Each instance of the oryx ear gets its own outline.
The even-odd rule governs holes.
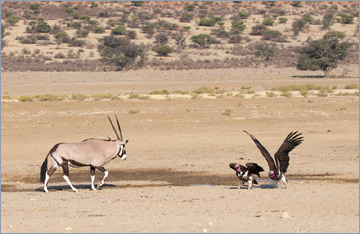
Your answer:
[[[129,140],[127,140],[126,139],[125,144],[127,144]]]

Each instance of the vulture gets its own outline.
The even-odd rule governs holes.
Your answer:
[[[264,171],[264,169],[262,167],[255,163],[247,163],[246,166],[241,165],[237,163],[231,163],[230,162],[229,167],[236,171],[236,174],[239,179],[241,182],[241,184],[244,184],[244,182],[248,182],[248,189],[251,189],[253,184],[258,184],[254,176],[252,175],[258,175],[259,178],[260,176],[260,172]]]
[[[298,133],[298,131],[292,132],[287,136],[278,150],[275,154],[274,160],[265,147],[252,135],[244,130],[244,132],[248,134],[252,139],[268,163],[269,167],[269,177],[273,180],[279,183],[281,181],[287,188],[287,180],[285,174],[288,168],[290,159],[289,154],[294,148],[303,142],[303,137],[300,135],[303,133]],[[275,163],[274,161],[275,158]]]

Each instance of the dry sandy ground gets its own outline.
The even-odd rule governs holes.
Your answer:
[[[1,183],[1,232],[359,232],[359,96],[342,97],[260,98],[245,99],[233,97],[211,99],[200,98],[194,99],[83,101],[37,102],[3,102],[1,106]],[[245,85],[260,91],[277,85],[290,84],[316,84],[342,87],[352,83],[358,83],[358,67],[354,67],[351,78],[335,79],[322,79],[306,78],[306,74],[295,70],[270,68],[265,70],[235,69],[231,70],[165,71],[140,71],[109,73],[2,73],[2,95],[70,94],[77,93],[131,92],[144,93],[158,89],[190,91],[203,86],[238,90]],[[107,182],[101,191],[90,191],[90,177],[88,168],[70,169],[70,178],[80,192],[74,194],[63,180],[60,168],[50,179],[48,195],[42,192],[42,185],[39,181],[40,166],[51,147],[58,142],[77,142],[90,137],[99,138],[115,137],[105,115],[117,113],[126,139],[130,140],[127,146],[128,161],[116,159],[105,166],[110,171]],[[268,177],[268,167],[265,160],[251,140],[242,130],[247,130],[258,138],[270,153],[275,153],[287,134],[296,129],[304,134],[304,143],[291,152],[288,173],[289,184],[287,189],[277,189]],[[265,168],[257,186],[250,190],[245,186],[239,189],[235,173],[227,166],[231,162],[256,162]],[[102,173],[97,171],[96,184],[102,179]],[[139,110],[138,114],[129,114],[129,110]],[[229,115],[223,115],[225,109],[231,110]]]

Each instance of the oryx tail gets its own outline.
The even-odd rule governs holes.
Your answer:
[[[46,171],[47,173],[48,158],[51,154],[52,153],[57,149],[59,144],[56,144],[49,152],[46,157],[41,167],[40,178],[40,182],[44,183],[45,179]]]

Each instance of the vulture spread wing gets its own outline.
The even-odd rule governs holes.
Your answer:
[[[247,167],[249,171],[249,175],[254,174],[258,175],[259,178],[260,176],[260,172],[264,171],[264,169],[262,167],[255,163],[247,163],[246,166]]]
[[[276,169],[274,161],[270,154],[262,144],[252,135],[244,130],[244,132],[248,134],[252,139],[255,143],[258,148],[267,161],[269,165],[269,167],[271,171],[275,171]]]
[[[286,138],[278,150],[275,154],[275,157],[277,168],[279,168],[281,172],[285,173],[286,172],[289,165],[289,160],[290,160],[289,156],[289,152],[294,149],[297,145],[301,144],[303,140],[303,136],[299,136],[303,133],[298,133],[297,131],[295,132],[291,132]]]

